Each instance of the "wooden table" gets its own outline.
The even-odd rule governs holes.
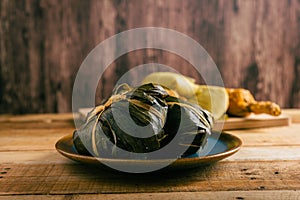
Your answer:
[[[243,146],[238,153],[215,164],[205,167],[179,173],[146,174],[134,175],[104,171],[96,167],[83,165],[72,161],[62,156],[56,151],[54,146],[57,140],[64,136],[73,132],[74,126],[71,114],[50,114],[17,116],[1,115],[0,121],[0,199],[123,199],[202,199],[300,199],[300,110],[287,110],[294,117],[291,126],[243,130],[227,131],[240,137],[243,141]]]

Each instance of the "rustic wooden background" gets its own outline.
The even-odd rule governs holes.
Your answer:
[[[184,1],[174,0],[126,0],[89,0],[85,1],[79,0],[0,0],[0,113],[18,113],[67,112],[71,111],[72,86],[78,69],[83,60],[87,55],[97,44],[111,36],[122,31],[139,27],[152,26],[170,28],[186,34],[200,43],[208,52],[216,63],[222,75],[226,87],[244,87],[250,89],[257,99],[262,100],[268,99],[276,102],[283,107],[300,107],[300,0],[188,0]],[[132,67],[143,63],[156,62],[173,66],[182,73],[197,78],[193,71],[189,70],[188,63],[176,56],[153,50],[140,50],[121,57],[108,68],[99,85],[99,97],[104,98],[108,96],[115,83],[122,74]]]

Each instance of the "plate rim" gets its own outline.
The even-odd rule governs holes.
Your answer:
[[[66,151],[61,148],[62,143],[71,142],[72,143],[73,133],[69,134],[62,137],[56,142],[55,147],[58,152],[62,155],[70,159],[81,163],[92,164],[102,164],[101,161],[121,163],[134,163],[136,164],[141,163],[141,164],[157,162],[165,162],[169,160],[173,160],[170,166],[174,166],[184,164],[196,164],[211,163],[216,162],[232,155],[239,151],[243,143],[241,139],[237,136],[233,134],[226,132],[216,132],[220,135],[218,139],[223,138],[223,142],[225,140],[226,144],[228,144],[227,142],[230,138],[232,143],[236,144],[235,146],[231,147],[226,150],[219,153],[204,156],[187,158],[179,158],[174,161],[173,159],[151,159],[147,160],[147,159],[143,160],[131,159],[122,159],[100,158],[96,158],[92,156],[84,155],[72,152]],[[215,132],[217,131],[212,131]]]

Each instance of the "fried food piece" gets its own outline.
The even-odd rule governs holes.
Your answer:
[[[227,92],[229,96],[229,107],[227,111],[228,114],[232,116],[244,117],[249,115],[252,113],[256,114],[260,114],[265,113],[270,115],[277,116],[281,114],[281,110],[279,106],[279,105],[270,101],[256,101],[250,91],[242,88],[236,88],[238,89],[230,88],[226,88]]]

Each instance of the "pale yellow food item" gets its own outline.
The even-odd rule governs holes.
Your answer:
[[[142,84],[149,83],[157,83],[174,90],[182,97],[192,103],[198,104],[204,109],[208,110],[211,113],[215,120],[220,119],[226,112],[228,108],[229,104],[229,98],[225,88],[221,87],[215,86],[200,85],[196,84],[194,79],[178,74],[170,72],[157,72],[149,75],[143,80]]]
[[[196,95],[196,99],[194,98],[188,99],[188,101],[195,103],[199,105],[203,108],[211,112],[214,118],[214,119],[218,119],[223,118],[229,106],[229,97],[225,88],[223,87],[214,86],[202,85],[197,85]]]
[[[197,88],[195,84],[195,80],[191,78],[178,74],[170,72],[155,72],[145,77],[143,81],[142,80],[142,84],[153,83],[159,84],[176,91],[179,95],[184,97],[186,98],[190,98],[195,95]]]

